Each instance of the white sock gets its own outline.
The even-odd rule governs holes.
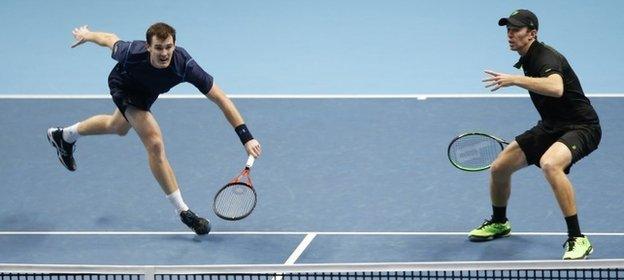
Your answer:
[[[80,122],[77,123],[71,126],[67,127],[63,129],[63,134],[62,136],[65,141],[69,143],[73,143],[81,136],[78,132],[78,126]]]
[[[189,210],[189,208],[185,203],[182,198],[181,194],[179,190],[176,190],[176,191],[166,196],[168,200],[172,203],[175,208],[177,213],[180,214],[181,212]]]

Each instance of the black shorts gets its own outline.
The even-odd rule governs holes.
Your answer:
[[[126,110],[130,105],[140,110],[149,111],[152,105],[156,100],[160,94],[146,92],[143,90],[137,89],[130,87],[124,82],[124,78],[122,74],[119,74],[118,65],[111,72],[108,78],[108,82],[110,91],[113,101],[124,117]]]
[[[601,140],[601,128],[599,124],[588,124],[566,125],[556,127],[552,127],[545,125],[540,121],[537,125],[518,136],[515,139],[524,153],[528,164],[539,166],[540,160],[544,153],[556,142],[560,142],[566,145],[570,150],[572,154],[572,163],[566,168],[565,173],[568,174],[572,165],[595,150],[596,150]]]
[[[158,97],[158,94],[151,94],[143,93],[139,91],[129,90],[117,88],[111,88],[110,91],[113,101],[117,107],[125,117],[125,111],[130,105],[138,109],[146,111],[150,111],[151,106],[155,102]]]

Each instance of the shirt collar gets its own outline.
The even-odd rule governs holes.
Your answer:
[[[533,42],[529,48],[526,54],[520,57],[519,61],[515,64],[514,63],[514,67],[519,69],[522,66],[528,61],[531,56],[535,51],[541,43],[536,40],[536,41]]]

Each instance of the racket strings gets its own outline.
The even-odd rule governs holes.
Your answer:
[[[239,211],[244,211],[248,208],[251,203],[249,200],[245,200],[242,194],[239,189],[243,187],[237,185],[232,189],[236,188],[237,189],[230,192],[226,192],[225,195],[228,196],[223,199],[230,202],[225,205],[225,213],[230,216],[236,216],[240,215]]]
[[[499,154],[502,148],[500,143],[494,139],[480,135],[468,135],[457,139],[454,143],[453,143],[449,152],[450,159],[457,165],[464,168],[476,169],[489,167]]]
[[[251,212],[255,206],[255,193],[251,188],[243,184],[233,184],[221,190],[215,200],[215,210],[220,215],[227,218],[234,219],[245,216]]]

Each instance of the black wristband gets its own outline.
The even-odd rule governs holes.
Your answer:
[[[243,145],[245,144],[249,141],[253,139],[254,139],[252,135],[245,124],[241,124],[235,128],[235,132],[236,132],[239,138]]]

